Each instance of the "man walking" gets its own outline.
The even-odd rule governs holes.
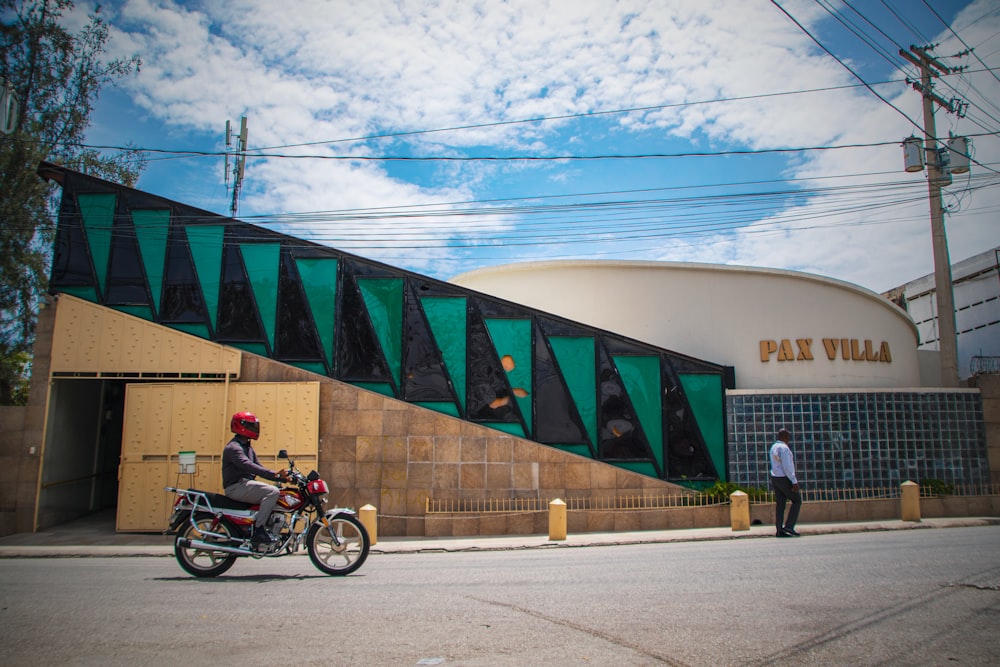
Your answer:
[[[777,433],[777,440],[771,446],[769,451],[771,484],[775,494],[776,506],[776,537],[798,537],[795,527],[802,502],[795,470],[793,454],[788,444],[790,440],[790,432],[783,428]],[[784,517],[785,507],[789,500],[791,504],[787,519]]]

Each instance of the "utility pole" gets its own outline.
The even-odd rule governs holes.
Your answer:
[[[237,144],[237,149],[234,155],[234,160],[232,172],[233,180],[233,190],[230,210],[231,216],[235,218],[237,213],[239,196],[245,171],[246,150],[248,133],[247,119],[244,115],[241,119],[240,133],[235,137]],[[228,150],[232,145],[233,138],[230,121],[227,121],[225,133],[227,150],[225,163],[226,183],[228,188],[230,174],[229,161],[230,151]]]
[[[917,67],[921,74],[921,82],[910,81],[913,88],[921,93],[923,101],[923,116],[928,173],[927,177],[930,209],[937,311],[938,342],[940,361],[941,383],[943,387],[957,387],[959,383],[956,324],[951,267],[946,234],[941,193],[941,186],[950,183],[950,175],[943,169],[942,152],[938,149],[934,112],[936,103],[954,114],[955,109],[952,101],[946,100],[932,91],[932,77],[951,73],[959,70],[946,67],[928,54],[926,49],[910,45],[910,53],[900,49],[899,54]]]

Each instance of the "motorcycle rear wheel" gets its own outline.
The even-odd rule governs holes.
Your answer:
[[[213,530],[211,527],[214,520],[212,515],[202,514],[195,517],[196,528],[188,521],[175,542],[175,556],[180,566],[191,575],[198,577],[214,577],[222,574],[231,568],[237,559],[236,555],[220,551],[213,551],[189,547],[181,548],[180,541],[186,539],[232,545],[232,541],[227,538],[238,534],[237,529],[224,519],[220,520]],[[202,534],[203,529],[226,535],[226,540]]]
[[[311,527],[306,540],[307,551],[314,566],[326,574],[333,576],[344,576],[353,572],[362,566],[369,554],[370,540],[366,529],[356,517],[351,515],[340,515],[328,520],[329,526],[317,522]]]

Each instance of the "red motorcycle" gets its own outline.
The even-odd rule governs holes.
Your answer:
[[[177,496],[166,534],[175,535],[175,557],[184,570],[197,577],[215,577],[229,570],[239,557],[268,558],[294,554],[304,545],[312,563],[321,571],[331,576],[344,576],[359,569],[367,558],[370,547],[369,535],[353,510],[345,508],[326,508],[328,486],[315,470],[306,475],[298,471],[284,449],[277,456],[289,462],[289,485],[281,489],[278,502],[267,523],[268,531],[278,539],[272,544],[251,544],[251,532],[259,506],[233,500],[223,495],[194,489],[165,488]]]

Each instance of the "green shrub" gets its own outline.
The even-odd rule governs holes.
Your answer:
[[[927,479],[921,480],[920,485],[923,495],[932,496],[945,496],[954,494],[954,485],[937,479]]]
[[[734,492],[741,491],[747,494],[751,500],[760,500],[766,498],[767,490],[754,487],[743,486],[732,482],[727,482],[719,480],[712,485],[700,491],[701,494],[715,498],[723,499],[728,499]]]

